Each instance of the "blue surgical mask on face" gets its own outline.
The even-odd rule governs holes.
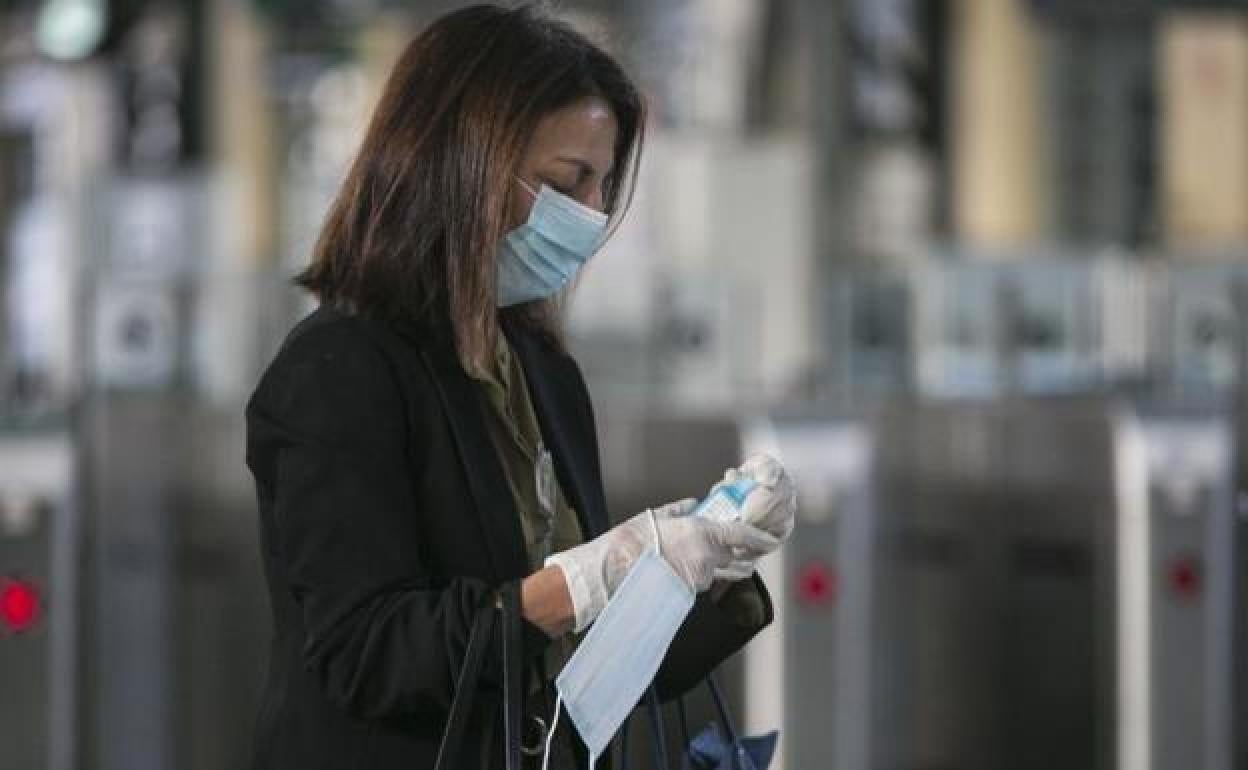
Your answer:
[[[668,648],[695,601],[694,591],[668,564],[659,551],[657,526],[652,520],[656,544],[646,550],[631,569],[556,679],[558,696],[551,736],[557,725],[559,706],[564,706],[589,751],[591,769],[656,675]]]
[[[607,221],[606,215],[544,185],[536,192],[522,180],[517,180],[535,199],[526,222],[508,233],[501,242],[498,255],[497,304],[502,307],[553,296],[565,285],[601,244]]]

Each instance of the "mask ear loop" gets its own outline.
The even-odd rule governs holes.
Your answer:
[[[655,547],[659,556],[662,557],[662,549],[661,540],[657,523],[657,518],[653,509],[646,510],[649,514],[651,526],[655,542]]]
[[[539,196],[539,192],[531,186],[521,177],[519,175],[513,174],[513,176],[520,185],[535,198]]]
[[[558,725],[562,702],[562,692],[557,694],[552,723],[547,735],[542,765],[542,770],[548,770],[553,739],[556,730]]]

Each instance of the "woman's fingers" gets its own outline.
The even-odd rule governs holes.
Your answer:
[[[715,569],[713,575],[714,579],[732,581],[737,581],[745,579],[751,576],[755,570],[755,563],[750,560],[732,561],[725,566]]]
[[[753,555],[749,558],[757,558],[778,548],[782,541],[774,536],[752,525],[741,522],[726,522],[718,521],[709,523],[719,525],[714,528],[713,537],[718,545],[731,549],[736,553],[744,552]]]

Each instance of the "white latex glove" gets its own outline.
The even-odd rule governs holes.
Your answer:
[[[771,534],[783,543],[791,534],[795,525],[796,503],[796,489],[793,481],[781,463],[773,457],[764,453],[753,453],[739,468],[726,470],[725,481],[730,482],[743,476],[753,479],[759,486],[747,496],[742,509],[742,520]]]
[[[688,515],[697,504],[695,499],[686,499],[637,514],[589,542],[551,555],[545,561],[545,566],[557,565],[563,571],[574,608],[576,633],[584,630],[597,617],[642,553],[654,544],[654,527],[658,528],[661,555],[678,575],[696,592],[706,591],[717,576],[717,571],[725,569],[742,558],[739,554],[763,554],[780,545],[773,536],[745,523],[717,521]]]

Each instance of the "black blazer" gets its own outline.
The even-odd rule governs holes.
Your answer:
[[[517,512],[488,433],[480,388],[462,371],[446,328],[364,320],[323,306],[294,326],[247,403],[247,463],[256,481],[264,567],[274,619],[270,661],[254,738],[254,770],[416,770],[432,767],[474,614],[493,587],[526,577],[527,561]],[[588,539],[608,528],[592,406],[577,364],[539,334],[503,326],[524,368],[545,442],[552,453],[558,478]],[[672,645],[656,680],[661,698],[670,699],[690,688],[762,628],[742,628],[702,594]],[[540,629],[525,622],[525,654],[534,661],[550,641]],[[482,676],[486,695],[499,689],[501,656],[495,647]],[[478,719],[494,719],[499,710],[497,698],[478,697]],[[755,575],[766,609],[765,626],[771,619],[770,599]]]

